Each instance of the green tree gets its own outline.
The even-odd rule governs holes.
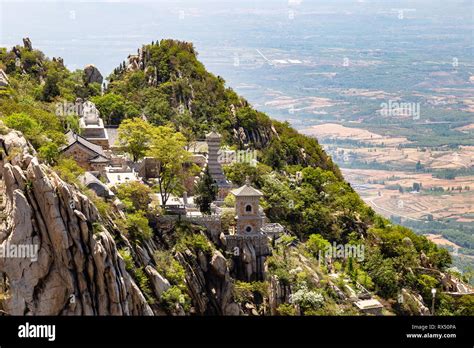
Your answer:
[[[196,192],[194,200],[199,207],[200,211],[204,214],[211,214],[211,203],[216,199],[218,191],[217,185],[210,175],[209,169],[206,165],[206,168],[202,176],[196,185],[195,192]]]
[[[67,130],[70,130],[77,134],[81,134],[82,130],[80,127],[79,121],[79,117],[76,115],[67,115],[65,119],[65,126]]]
[[[456,315],[467,316],[474,316],[474,295],[465,295],[467,296],[462,296],[458,301],[456,307]]]
[[[148,240],[153,236],[153,232],[149,225],[148,219],[145,217],[145,213],[142,211],[137,211],[133,213],[128,213],[126,217],[126,221],[127,231],[129,236],[133,241],[144,240]]]
[[[154,257],[156,264],[156,268],[160,274],[170,281],[170,283],[174,285],[178,285],[182,290],[186,290],[185,278],[186,280],[186,272],[184,268],[179,261],[175,259],[171,251],[167,250],[159,250],[154,253]]]
[[[167,201],[172,193],[182,190],[182,185],[184,177],[190,170],[185,165],[189,160],[190,156],[189,152],[185,150],[186,138],[180,133],[174,131],[170,126],[159,126],[154,129],[151,142],[150,149],[146,154],[155,159],[156,163],[157,186],[161,197],[162,206],[165,207]]]
[[[47,102],[51,102],[54,98],[60,95],[60,90],[58,85],[59,81],[59,75],[56,71],[55,73],[49,74],[47,78],[46,79],[45,84],[42,91],[42,100]]]
[[[58,162],[53,168],[63,180],[69,183],[78,183],[78,177],[84,174],[85,170],[79,166],[75,160],[68,158],[61,158]]]
[[[153,193],[152,189],[148,186],[137,181],[130,181],[116,186],[117,197],[122,201],[128,211],[139,211],[137,210],[148,211],[148,206],[152,202],[151,195]]]
[[[450,254],[448,250],[444,248],[439,247],[434,244],[430,244],[430,250],[427,255],[428,257],[433,263],[436,267],[442,270],[450,266],[452,262],[452,259]]]
[[[162,303],[168,310],[172,312],[176,310],[177,306],[181,306],[185,311],[189,311],[191,304],[191,300],[188,294],[184,293],[178,286],[172,286],[162,294],[161,299]]]
[[[385,298],[390,298],[395,296],[399,289],[399,278],[393,266],[393,263],[391,259],[384,259],[378,249],[369,249],[366,253],[366,258],[365,267],[369,275],[372,279],[376,287],[378,293]]]
[[[378,292],[383,296],[387,298],[394,297],[398,290],[398,278],[397,274],[393,268],[391,261],[388,259],[384,259],[379,268],[374,270],[371,276],[377,285]]]
[[[222,212],[221,217],[221,230],[227,232],[230,228],[236,224],[235,217],[235,210],[233,209],[227,209]]]
[[[131,155],[134,162],[136,162],[144,157],[146,153],[150,148],[150,144],[153,132],[153,126],[139,117],[122,121],[118,129],[118,141],[123,150]]]
[[[282,303],[277,308],[278,315],[283,316],[294,316],[297,314],[294,305],[290,304]]]
[[[4,122],[7,127],[20,131],[35,147],[39,145],[40,141],[41,128],[38,122],[32,117],[25,113],[14,113],[4,118]]]
[[[432,295],[431,291],[432,291],[433,288],[437,288],[439,284],[437,279],[431,276],[425,274],[421,274],[423,275],[420,275],[417,281],[419,290],[424,299],[427,300],[431,299]]]
[[[315,256],[319,256],[318,255],[320,251],[323,253],[330,247],[330,243],[320,235],[318,234],[313,234],[311,235],[310,235],[307,242],[306,241],[306,246],[311,253]]]
[[[280,142],[273,139],[270,145],[266,149],[263,156],[263,162],[267,165],[273,168],[277,169],[281,169],[284,165],[286,163],[285,159],[287,158]]]
[[[231,193],[230,193],[225,197],[224,201],[224,205],[229,208],[231,208],[235,207],[236,199],[235,201],[235,196]]]
[[[40,158],[44,160],[47,164],[52,165],[56,163],[58,159],[60,154],[59,152],[59,148],[57,144],[53,142],[48,142],[40,147],[38,151],[39,155]]]
[[[169,104],[167,96],[160,93],[157,89],[153,89],[146,94],[147,102],[144,108],[144,112],[151,123],[155,125],[164,125],[170,120],[173,115],[173,111]]]
[[[242,186],[245,182],[247,177],[249,177],[249,179],[252,183],[256,179],[257,175],[256,167],[253,167],[247,163],[236,162],[223,167],[224,172],[228,180],[229,180],[234,184],[238,186]]]
[[[108,93],[102,96],[97,96],[90,99],[97,107],[100,112],[103,119],[105,123],[110,124],[117,124],[126,117],[135,117],[139,115],[139,111],[138,110],[133,103],[129,102],[121,95],[116,94],[112,93]]]

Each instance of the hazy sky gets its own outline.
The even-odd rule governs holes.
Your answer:
[[[472,1],[434,0],[379,1],[363,0],[284,0],[250,1],[240,0],[136,1],[0,1],[0,46],[10,46],[21,43],[23,37],[30,37],[34,46],[42,50],[49,56],[62,56],[70,69],[80,68],[89,63],[97,65],[106,75],[125,58],[144,43],[163,38],[172,38],[193,41],[204,60],[221,46],[250,47],[261,44],[257,41],[275,32],[288,33],[286,41],[280,45],[291,45],[292,36],[312,34],[312,27],[300,25],[298,20],[314,18],[314,33],[318,30],[319,18],[345,14],[350,22],[350,15],[367,15],[375,17],[382,14],[397,17],[402,9],[405,17],[428,16],[440,9],[438,14],[447,14],[453,9],[459,20],[472,21]],[[285,36],[280,35],[278,40],[285,40]]]

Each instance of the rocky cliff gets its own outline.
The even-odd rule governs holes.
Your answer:
[[[11,131],[0,137],[2,153],[0,164],[0,172],[3,200],[3,209],[0,230],[0,245],[3,250],[16,246],[33,246],[29,250],[38,250],[34,253],[0,258],[0,272],[6,279],[6,293],[3,308],[7,314],[16,315],[149,315],[153,314],[142,293],[125,268],[124,260],[118,254],[114,240],[109,232],[101,223],[101,219],[96,208],[89,199],[74,187],[64,182],[48,167],[38,162],[35,152],[18,132]]]
[[[129,241],[124,233],[107,217],[101,216],[93,202],[76,187],[65,182],[48,166],[39,162],[34,150],[18,131],[6,131],[4,135],[0,135],[0,187],[1,201],[0,250],[21,249],[26,253],[15,255],[11,253],[0,259],[0,289],[4,294],[0,306],[5,315],[182,315],[187,314],[179,304],[174,308],[166,308],[160,298],[171,286],[170,282],[157,271],[153,254],[159,250],[171,249],[169,241],[174,238],[175,230],[162,227],[155,228],[155,236],[150,240],[137,243]],[[241,311],[239,305],[233,301],[233,285],[226,259],[217,249],[207,253],[189,248],[171,255],[180,263],[185,271],[185,284],[192,301],[192,312],[198,314],[239,315]],[[140,281],[146,283],[152,291],[146,295],[136,279],[137,269],[145,271]],[[126,263],[120,254],[118,243],[121,249],[128,250],[132,259],[132,269],[127,269]]]

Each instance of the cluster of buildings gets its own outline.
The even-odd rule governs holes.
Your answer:
[[[221,137],[217,132],[213,131],[206,135],[205,141],[199,142],[190,150],[192,154],[191,161],[203,169],[207,166],[211,176],[218,188],[217,199],[211,204],[212,216],[203,216],[194,202],[192,194],[196,178],[191,178],[185,183],[186,191],[182,197],[171,196],[166,204],[165,208],[169,215],[185,219],[187,218],[196,223],[201,223],[211,228],[213,233],[217,234],[232,253],[251,252],[253,261],[248,270],[242,270],[243,278],[258,279],[263,277],[263,267],[264,259],[269,253],[269,241],[285,231],[281,224],[269,223],[259,203],[262,193],[250,185],[248,181],[241,187],[235,187],[226,177],[223,171],[222,161]],[[71,130],[67,134],[67,144],[60,150],[63,154],[75,160],[86,172],[80,179],[84,185],[92,189],[100,196],[107,198],[113,198],[111,187],[129,181],[142,181],[147,182],[157,176],[154,170],[156,166],[153,158],[145,158],[136,164],[131,161],[122,153],[117,143],[117,128],[112,126],[105,126],[95,105],[91,102],[87,101],[83,103],[79,101],[78,111],[80,118],[79,124],[80,135]],[[220,222],[221,214],[225,211],[224,200],[230,194],[235,195],[235,223],[229,231],[223,231]],[[160,204],[159,195],[155,195]]]
[[[68,157],[73,158],[80,166],[86,170],[86,174],[79,178],[82,183],[93,190],[100,196],[107,198],[111,198],[113,194],[110,188],[118,184],[126,182],[131,180],[136,181],[140,180],[135,168],[131,164],[127,157],[121,154],[116,142],[117,136],[117,127],[111,126],[105,126],[95,105],[89,101],[83,102],[78,100],[76,110],[80,117],[79,122],[80,134],[70,130],[66,133],[66,145],[61,149],[61,153]]]

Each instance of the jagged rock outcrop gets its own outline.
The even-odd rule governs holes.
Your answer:
[[[278,314],[277,309],[280,304],[285,303],[290,303],[290,298],[291,290],[290,286],[282,283],[279,280],[276,276],[271,276],[269,280],[270,284],[269,299],[270,314],[274,315]]]
[[[140,68],[140,59],[139,55],[129,55],[128,58],[127,66],[126,67],[127,71],[138,71]]]
[[[54,57],[53,56],[52,61],[58,63],[60,66],[65,67],[63,58],[61,57]]]
[[[401,312],[407,315],[414,315],[421,316],[430,315],[430,311],[425,305],[421,296],[410,291],[404,288],[403,288],[400,295],[399,300],[399,305]]]
[[[241,127],[237,128],[239,129],[234,129],[234,139],[238,142],[242,144],[252,144],[257,149],[261,149],[267,146],[270,142],[272,138],[278,136],[277,132],[273,127],[267,128],[262,128],[248,129]]]
[[[29,51],[32,51],[33,49],[32,44],[30,38],[26,37],[28,38],[23,38],[23,44],[25,49]]]
[[[229,252],[233,253],[231,267],[230,267],[232,276],[236,279],[247,281],[263,280],[265,271],[264,266],[266,257],[270,255],[270,251],[267,237],[264,235],[257,235],[250,238],[246,238],[238,236],[226,236],[221,232],[220,240],[225,249]]]
[[[117,251],[114,239],[102,222],[96,208],[89,199],[74,187],[64,182],[50,168],[38,162],[35,152],[18,132],[11,130],[8,134],[0,136],[0,146],[3,150],[0,163],[0,174],[4,189],[1,193],[5,201],[0,228],[0,246],[5,249],[12,245],[21,246],[31,246],[31,250],[38,250],[22,257],[10,257],[0,258],[0,273],[6,275],[8,287],[3,307],[6,313],[12,315],[152,315],[153,313],[141,291],[127,271],[123,260]]]
[[[161,298],[161,295],[167,290],[171,287],[171,286],[168,280],[161,275],[154,267],[150,266],[146,266],[145,271],[150,279],[152,288],[154,293],[157,298]]]
[[[7,87],[9,84],[9,80],[7,75],[1,68],[0,71],[0,87]]]
[[[226,315],[237,315],[241,314],[240,306],[233,300],[233,286],[226,260],[222,253],[216,250],[210,255],[206,255],[200,251],[195,256],[189,249],[184,253],[178,253],[177,258],[186,270],[186,280],[197,314]]]
[[[84,69],[84,81],[86,84],[97,83],[102,84],[103,80],[103,77],[99,70],[93,65],[87,65]]]

